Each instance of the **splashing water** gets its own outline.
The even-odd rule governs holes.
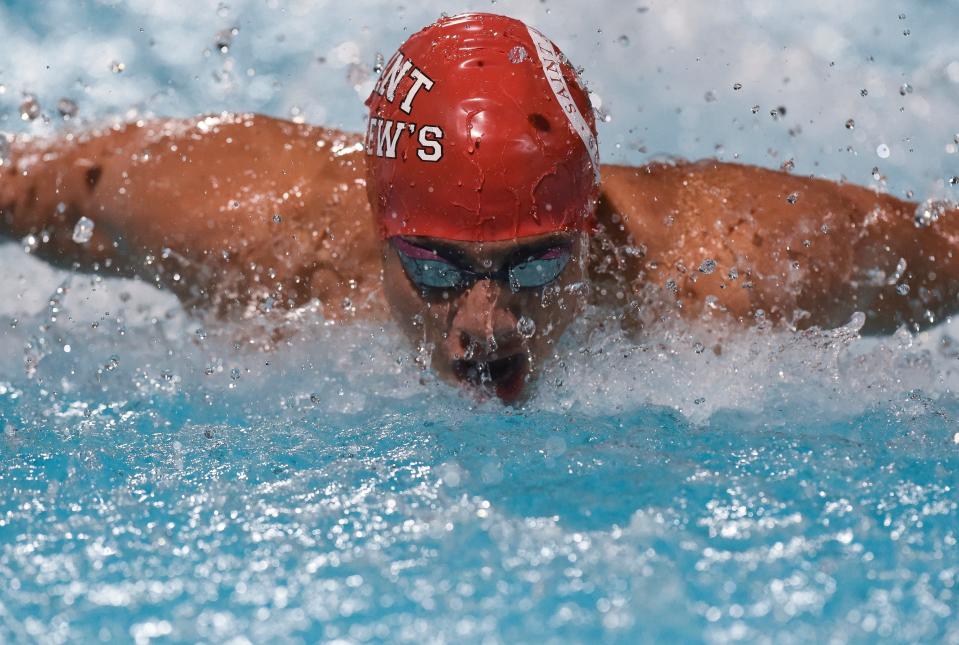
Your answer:
[[[95,226],[94,222],[90,219],[84,216],[82,216],[75,224],[72,234],[72,240],[78,244],[84,244],[88,242],[92,239]]]
[[[718,325],[660,324],[637,339],[598,325],[610,312],[587,310],[540,371],[540,386],[523,411],[475,401],[423,374],[397,329],[370,324],[332,325],[305,317],[300,333],[263,352],[248,329],[199,324],[181,313],[172,299],[138,283],[76,276],[49,298],[19,304],[17,325],[1,325],[0,448],[7,457],[0,481],[0,565],[16,581],[4,590],[0,638],[17,641],[57,623],[73,641],[165,631],[176,640],[334,639],[418,641],[440,632],[515,641],[562,633],[571,640],[658,638],[748,640],[787,626],[815,640],[825,637],[947,640],[959,633],[950,598],[959,566],[956,525],[957,346],[948,333],[859,340],[860,315],[840,330],[785,333],[762,327],[734,334]],[[61,275],[28,258],[31,290]]]

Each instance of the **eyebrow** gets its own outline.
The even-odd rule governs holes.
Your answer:
[[[440,240],[423,240],[409,241],[397,236],[396,240],[402,244],[400,250],[408,255],[417,259],[440,259],[461,265],[465,262],[472,266],[476,266],[475,258],[471,258],[463,249]],[[505,264],[513,264],[525,261],[540,254],[556,251],[570,250],[572,243],[572,239],[565,237],[555,237],[525,244],[511,250],[506,256]],[[548,259],[556,256],[551,255]]]

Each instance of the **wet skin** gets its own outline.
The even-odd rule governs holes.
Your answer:
[[[379,238],[365,189],[365,156],[358,135],[247,114],[220,116],[132,123],[96,132],[69,133],[52,140],[15,139],[0,169],[0,235],[17,241],[31,234],[42,240],[33,254],[59,265],[109,275],[136,276],[174,292],[190,312],[233,319],[256,319],[315,304],[328,319],[393,317],[415,343],[433,347],[432,365],[440,375],[457,383],[482,381],[484,372],[498,379],[478,388],[511,400],[575,315],[575,298],[566,292],[584,270],[593,301],[619,312],[622,324],[642,332],[636,312],[698,320],[705,315],[749,326],[758,316],[796,328],[843,325],[856,310],[866,313],[865,333],[890,333],[903,323],[918,330],[951,315],[959,301],[959,212],[945,212],[929,226],[917,227],[916,204],[858,186],[713,160],[634,167],[603,165],[597,232],[590,238],[584,268],[571,263],[559,278],[562,297],[543,305],[543,290],[512,293],[507,285],[484,279],[454,293],[425,293],[413,287],[391,248]],[[456,252],[466,265],[484,273],[486,262],[495,269],[529,240],[478,245],[419,239],[421,243]],[[71,238],[81,216],[96,222],[92,240],[80,245]],[[516,323],[522,314],[534,320],[537,332],[530,340],[517,338]],[[533,361],[502,364],[496,361],[524,354]]]
[[[481,278],[461,288],[423,288],[416,285],[403,269],[397,250],[390,243],[383,246],[383,290],[395,319],[414,345],[427,348],[431,357],[431,367],[443,378],[492,391],[505,402],[514,402],[530,390],[524,386],[576,314],[579,304],[578,291],[584,277],[580,259],[583,243],[583,234],[558,233],[503,242],[461,242],[431,238],[405,238],[411,243],[450,259],[458,266],[480,273],[495,271],[533,257],[552,247],[569,248],[570,261],[555,280],[541,287],[513,288],[504,280]],[[522,328],[519,320],[525,318]]]

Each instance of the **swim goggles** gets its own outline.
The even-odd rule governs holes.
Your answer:
[[[490,272],[478,272],[466,269],[443,257],[434,251],[414,245],[398,237],[392,237],[390,241],[397,254],[408,277],[417,287],[433,289],[462,289],[479,280],[488,279],[507,283],[514,292],[521,289],[542,287],[556,280],[570,261],[571,255],[569,246],[559,245],[550,247],[541,253],[520,261],[511,261],[498,270]]]

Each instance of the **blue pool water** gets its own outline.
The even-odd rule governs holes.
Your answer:
[[[297,333],[267,352],[256,329],[190,319],[171,297],[141,284],[54,271],[11,242],[0,252],[0,642],[624,642],[959,642],[959,369],[956,322],[944,321],[930,332],[861,340],[854,329],[795,334],[758,328],[742,332],[666,322],[631,340],[596,325],[610,312],[591,311],[570,333],[525,409],[475,402],[418,370],[408,345],[392,325],[332,325],[306,314]],[[359,130],[372,61],[441,11],[479,8],[514,13],[547,31],[585,71],[608,119],[599,131],[605,160],[638,163],[665,152],[746,160],[775,168],[791,157],[798,172],[838,177],[917,197],[955,197],[946,178],[956,172],[959,47],[953,37],[955,2],[931,2],[915,8],[851,1],[838,18],[831,2],[810,2],[794,9],[756,0],[711,13],[699,3],[602,1],[588,16],[571,3],[372,3],[227,2],[223,3],[69,2],[0,4],[0,129],[41,134],[61,128],[54,105],[62,95],[76,100],[83,123],[153,113],[180,115],[227,108],[260,110]],[[19,120],[22,92],[34,92],[50,122]],[[211,52],[218,30],[240,26],[229,53]],[[781,103],[787,118],[768,116]]]
[[[57,305],[75,316],[49,324],[50,310],[4,327],[4,346],[11,354],[0,380],[3,467],[0,472],[0,640],[55,642],[134,640],[312,642],[317,640],[634,642],[636,638],[693,641],[959,641],[955,596],[959,575],[957,479],[959,464],[959,401],[951,394],[956,356],[943,337],[870,342],[827,333],[803,336],[754,331],[728,344],[723,358],[695,352],[688,330],[658,330],[661,348],[575,331],[569,343],[590,350],[562,369],[556,365],[526,412],[473,402],[438,383],[421,384],[396,331],[365,326],[327,327],[320,321],[291,346],[265,353],[234,347],[235,335],[222,331],[195,332],[196,323],[174,313],[167,320],[127,309],[117,285],[76,278]],[[115,298],[115,308],[94,331],[88,321],[101,308],[83,298]],[[31,379],[24,376],[24,355],[37,364]]]

